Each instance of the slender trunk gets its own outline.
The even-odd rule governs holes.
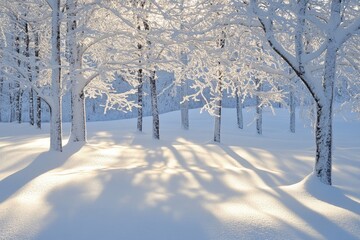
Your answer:
[[[188,94],[188,80],[184,79],[180,79],[182,80],[181,84],[180,95],[181,99],[180,100],[181,120],[181,125],[183,129],[188,130],[189,128],[189,105],[188,101],[184,101],[185,98]],[[180,58],[181,61],[184,66],[189,65],[188,64],[188,57],[185,51],[181,51]],[[180,28],[183,29],[184,27],[185,26],[181,25]],[[182,68],[184,71],[184,67]]]
[[[61,70],[60,47],[60,0],[54,0],[52,3],[52,33],[51,37],[52,53],[51,57],[52,71],[52,85],[51,83],[53,97],[52,106],[50,106],[51,121],[50,122],[50,150],[62,151],[62,115],[61,76]]]
[[[143,76],[142,69],[138,69],[138,78],[137,97],[137,102],[138,106],[137,111],[137,130],[141,132],[142,132],[143,124]]]
[[[36,127],[39,129],[41,129],[41,122],[42,124],[41,115],[42,111],[41,110],[41,99],[38,95],[36,98]]]
[[[18,123],[20,124],[22,120],[22,90],[20,88],[20,84],[16,83],[15,103],[15,118],[17,122]]]
[[[19,82],[21,77],[19,73],[17,76],[17,81],[15,84],[15,108],[15,118],[18,123],[21,123],[22,117],[22,103],[21,98],[22,92],[21,87]],[[20,37],[17,35],[15,38],[15,43],[16,59],[17,65],[20,69],[21,68],[20,51]]]
[[[40,54],[39,41],[40,41],[39,37],[39,33],[36,31],[35,30],[34,36],[35,54],[34,52],[35,58],[35,74],[34,78],[35,82],[38,78],[40,70],[39,67],[39,60]],[[41,105],[41,99],[36,93],[36,127],[39,129],[41,129],[41,125],[42,121],[41,116],[42,112]]]
[[[222,110],[221,112],[222,104],[222,85],[223,73],[221,70],[221,61],[219,61],[218,64],[219,69],[218,70],[218,81],[216,94],[218,94],[218,98],[215,103],[215,117],[214,136],[214,142],[220,142],[221,130],[221,116]],[[226,36],[224,29],[221,33],[221,37],[218,39],[217,43],[217,47],[221,48],[222,50],[225,46]]]
[[[243,105],[241,97],[241,91],[240,91],[236,93],[236,102],[237,118],[237,122],[238,128],[243,129],[243,115],[242,108],[243,110]]]
[[[14,91],[13,87],[11,83],[9,83],[9,103],[10,109],[9,118],[9,122],[11,122],[15,121],[15,114],[14,97]]]
[[[139,68],[137,72],[138,76],[137,77],[138,82],[137,91],[137,102],[138,106],[137,111],[137,130],[142,133],[143,127],[143,84],[144,80],[142,65],[143,51],[142,53],[143,48],[143,44],[140,42],[138,42],[137,45],[139,61]],[[141,22],[145,23],[145,21],[142,21],[140,16],[137,15],[135,20],[137,25],[137,29],[140,33],[141,29]],[[144,9],[145,2],[140,2],[134,1],[133,3],[135,7],[138,7],[138,3],[142,9],[143,7]]]
[[[31,83],[32,81],[32,75],[30,61],[30,39],[29,26],[28,22],[25,22],[24,24],[25,34],[24,38],[25,44],[25,56],[27,60],[26,64],[28,78]],[[34,126],[34,93],[32,88],[30,88],[29,93],[29,121],[30,125]]]
[[[295,102],[295,98],[293,90],[290,90],[289,97],[290,114],[290,131],[293,133],[295,133],[295,107],[296,109]]]
[[[218,85],[218,91],[219,97],[215,104],[215,117],[214,134],[214,142],[220,142],[221,130],[221,116],[222,110],[221,112],[222,104],[222,93],[221,95],[222,89],[221,80],[220,78]]]
[[[34,112],[34,94],[33,89],[30,89],[29,92],[29,121],[30,125],[32,125],[33,126],[35,121],[34,116],[35,115]]]
[[[181,101],[180,105],[181,113],[181,125],[183,129],[188,130],[189,128],[189,103],[188,101],[184,101],[184,99],[187,95],[188,89],[188,84],[186,80],[182,82],[181,87]]]
[[[152,111],[153,121],[153,138],[156,139],[160,139],[159,130],[159,116],[157,100],[156,82],[155,77],[155,71],[153,71],[150,77],[150,82],[151,100]]]
[[[261,135],[262,133],[262,120],[263,116],[262,115],[262,111],[261,100],[259,95],[257,95],[256,98],[256,126],[257,134]],[[262,89],[262,85],[258,79],[256,79],[257,90],[258,94]]]

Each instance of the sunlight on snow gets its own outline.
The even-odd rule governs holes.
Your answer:
[[[280,231],[285,234],[278,237],[285,239],[326,239],[335,231],[348,239],[352,238],[360,219],[357,213],[350,212],[347,208],[356,210],[358,194],[353,188],[347,191],[354,195],[348,199],[344,193],[334,195],[331,191],[323,201],[306,188],[306,182],[293,185],[311,171],[313,158],[307,144],[299,137],[291,147],[282,148],[284,140],[275,138],[267,146],[262,137],[254,137],[252,133],[244,146],[237,140],[236,135],[223,135],[229,137],[231,144],[215,144],[204,141],[200,144],[198,139],[188,133],[187,137],[176,137],[169,141],[148,142],[152,139],[146,134],[126,133],[126,129],[113,133],[109,130],[92,131],[87,144],[78,144],[66,145],[63,153],[47,152],[47,137],[13,136],[14,141],[7,140],[0,142],[4,147],[0,169],[1,179],[0,208],[0,236],[14,236],[21,240],[27,235],[33,239],[52,228],[63,228],[72,224],[77,227],[78,221],[85,222],[82,226],[95,235],[100,225],[104,231],[111,221],[127,228],[133,223],[143,227],[155,228],[159,225],[177,227],[182,224],[204,230],[215,239],[227,239],[230,234],[234,239],[247,234],[251,236],[256,233],[260,240]],[[349,173],[355,183],[354,165],[335,165],[336,175],[346,184]],[[358,155],[358,148],[352,148],[351,154],[344,149],[340,149],[342,162],[348,162]],[[336,199],[332,203],[329,199]]]

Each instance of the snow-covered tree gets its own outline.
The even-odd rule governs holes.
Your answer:
[[[347,1],[335,0],[322,2],[306,0],[283,2],[252,0],[250,6],[255,16],[259,21],[264,32],[266,39],[275,52],[285,60],[309,90],[316,104],[316,125],[315,129],[316,157],[314,172],[321,182],[331,185],[332,151],[333,140],[332,131],[332,124],[334,89],[336,75],[338,52],[354,34],[358,32],[360,27],[360,17],[348,14],[356,5],[358,1]],[[290,49],[285,47],[287,46],[279,36],[285,36],[293,42]],[[306,45],[311,46],[311,51],[304,50]],[[314,64],[317,64],[317,68],[314,68]]]

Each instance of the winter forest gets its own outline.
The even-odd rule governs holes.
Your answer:
[[[360,4],[357,0],[88,0],[0,0],[0,239],[360,239],[360,49]]]

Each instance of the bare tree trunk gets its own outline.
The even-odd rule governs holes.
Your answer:
[[[25,35],[24,39],[25,41],[25,56],[27,60],[26,66],[27,68],[27,74],[30,82],[32,82],[32,75],[30,61],[30,39],[29,26],[28,22],[26,22],[24,23]],[[34,93],[32,88],[30,88],[29,93],[29,121],[30,125],[34,126]]]
[[[138,82],[137,91],[137,106],[138,104],[137,113],[137,130],[140,132],[144,131],[143,130],[143,94],[144,76],[142,66],[142,62],[143,54],[142,49],[143,51],[143,45],[140,40],[139,38],[137,43],[138,55],[139,59],[138,64],[139,62],[139,68],[137,71],[137,78]],[[147,20],[142,19],[142,15],[141,17],[139,12],[138,15],[136,15],[134,19],[136,23],[136,27],[139,32],[142,30],[142,23],[144,28],[148,28],[144,30],[149,30],[149,26],[147,24]],[[132,4],[135,8],[139,7],[144,8],[145,6],[145,1],[132,0]]]
[[[52,84],[51,84],[53,96],[52,100],[52,104],[50,107],[50,113],[51,117],[50,126],[50,150],[62,151],[62,107],[61,84],[61,70],[60,47],[60,9],[60,0],[55,0],[52,2],[52,31],[51,40],[52,52],[51,56],[52,72]]]
[[[243,115],[242,108],[243,110],[243,105],[241,97],[241,91],[239,90],[236,94],[236,102],[237,118],[237,122],[238,128],[243,129]]]
[[[218,65],[219,68],[218,73],[218,81],[216,94],[218,94],[219,95],[217,101],[216,99],[215,108],[215,117],[214,136],[214,142],[220,142],[221,130],[221,116],[222,110],[221,112],[222,104],[222,85],[223,73],[221,70],[221,63],[219,60]],[[219,38],[217,42],[217,46],[221,49],[225,47],[226,35],[225,31],[221,31],[221,37]]]
[[[22,91],[19,83],[16,83],[15,88],[16,88],[15,99],[15,118],[18,124],[19,122],[19,125],[22,121]]]
[[[188,101],[184,101],[184,100],[188,93],[188,80],[184,79],[181,80],[180,96],[180,100],[181,120],[181,125],[183,129],[188,130],[189,128],[189,105]],[[188,58],[187,54],[183,51],[181,53],[181,61],[184,66],[186,66],[188,63]],[[185,26],[181,25],[181,29],[185,28],[183,27]]]
[[[30,125],[32,125],[33,126],[35,121],[34,116],[35,115],[34,112],[34,92],[32,88],[29,91],[29,121]]]
[[[41,108],[41,99],[38,95],[36,98],[36,127],[39,129],[41,129],[41,124],[42,122],[41,117],[42,113]]]
[[[153,138],[156,139],[160,139],[159,130],[159,114],[157,100],[156,82],[155,77],[155,71],[153,71],[149,79],[150,81],[151,100],[152,111],[153,121]]]
[[[9,83],[9,103],[10,109],[9,118],[9,122],[11,122],[15,121],[15,107],[14,100],[15,96],[13,87],[11,83]]]
[[[256,126],[257,134],[261,135],[262,133],[262,120],[263,116],[262,115],[262,111],[261,100],[259,95],[257,95],[256,98]],[[257,79],[255,80],[257,87],[257,92],[259,93],[262,89],[262,84],[261,84],[259,79]]]
[[[290,114],[290,131],[293,133],[295,133],[295,107],[296,109],[295,102],[295,98],[293,90],[290,90],[289,97]]]
[[[142,69],[138,69],[138,78],[137,97],[137,102],[138,106],[137,111],[137,130],[141,132],[142,132],[143,124],[143,76]]]
[[[323,81],[323,85],[325,97],[324,101],[316,100],[317,108],[317,116],[315,136],[316,136],[316,161],[314,170],[317,177],[324,183],[330,185],[332,184],[332,178],[331,174],[332,170],[332,116],[333,118],[332,108],[334,92],[334,86],[336,71],[336,57],[338,49],[335,41],[334,31],[330,33],[329,41],[325,57],[325,68]],[[341,5],[339,0],[332,2],[332,10],[340,20],[340,11]]]
[[[66,0],[67,22],[67,56],[69,63],[69,75],[71,83],[71,131],[69,141],[72,142],[86,142],[86,119],[85,100],[84,87],[82,82],[80,82],[83,78],[80,74],[75,72],[81,70],[80,48],[77,43],[76,28],[77,30],[76,12],[77,0]]]
[[[216,102],[215,115],[214,136],[214,142],[220,142],[221,130],[221,118],[222,110],[221,112],[222,104],[222,93],[221,95],[222,89],[222,87],[221,76],[217,87],[218,89],[219,98]]]
[[[188,101],[184,101],[184,97],[186,97],[188,93],[188,83],[186,80],[182,82],[181,87],[181,101],[180,105],[181,113],[181,125],[183,129],[188,130],[189,128],[189,103]]]
[[[35,30],[34,36],[35,54],[34,52],[35,58],[35,80],[39,79],[38,78],[40,69],[39,68],[39,62],[40,52],[39,43],[40,45],[39,33],[36,31]],[[42,120],[41,117],[42,113],[41,104],[41,99],[36,93],[36,127],[39,129],[41,129]]]
[[[85,105],[85,95],[83,91],[84,90],[78,90],[78,92],[76,88],[71,90],[71,104],[72,108],[71,125],[71,129],[70,142],[85,142],[86,140],[86,126]]]
[[[15,118],[18,123],[21,123],[22,119],[22,95],[22,90],[19,82],[21,77],[19,73],[17,76],[17,81],[15,84],[15,99],[14,97],[15,103]],[[19,35],[16,35],[15,40],[15,41],[16,61],[19,68],[21,68],[20,51],[20,39]]]
[[[315,131],[316,147],[316,161],[314,171],[316,175],[320,180],[322,182],[326,184],[331,185],[332,181],[331,180],[332,156],[332,104],[328,104],[322,105],[317,102],[317,118]]]

